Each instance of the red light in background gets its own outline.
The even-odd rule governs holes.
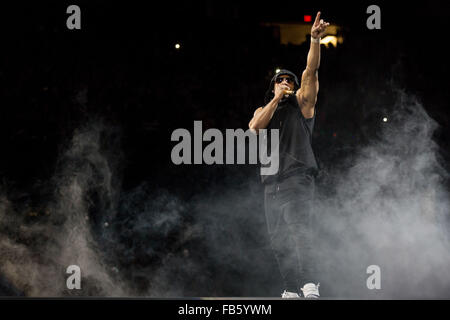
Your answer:
[[[304,15],[304,22],[311,22],[312,20],[312,19],[311,15]]]

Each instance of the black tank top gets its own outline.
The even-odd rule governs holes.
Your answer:
[[[312,147],[312,134],[314,126],[315,115],[309,119],[305,119],[301,111],[295,96],[291,96],[282,100],[278,105],[267,128],[267,132],[263,135],[262,139],[267,139],[267,146],[269,154],[271,145],[270,136],[270,129],[279,129],[279,169],[276,175],[261,175],[261,179],[263,183],[269,183],[297,174],[309,173],[315,176],[318,171],[318,167]]]

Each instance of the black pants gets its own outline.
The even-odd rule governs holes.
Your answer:
[[[313,282],[317,284],[318,281],[316,273],[313,248],[313,211],[314,191],[315,185],[313,176],[305,174],[300,175],[296,175],[265,185],[265,209],[267,225],[272,248],[275,255],[284,284],[285,289],[292,292],[300,292],[300,288],[306,283]]]

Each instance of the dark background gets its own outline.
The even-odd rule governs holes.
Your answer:
[[[267,2],[209,1],[170,2],[153,7],[140,1],[123,4],[105,1],[79,2],[82,7],[82,30],[67,30],[65,10],[70,2],[43,2],[38,4],[26,3],[2,9],[1,97],[2,101],[1,130],[3,153],[1,167],[2,177],[18,182],[47,177],[52,171],[58,148],[64,140],[70,138],[74,128],[94,115],[99,115],[124,128],[126,155],[125,185],[133,185],[150,177],[155,178],[175,169],[170,160],[170,135],[174,128],[193,128],[193,120],[203,120],[204,128],[246,128],[254,110],[263,103],[263,95],[276,66],[290,68],[299,74],[305,66],[309,43],[299,46],[282,46],[270,28],[260,26],[261,22],[303,20],[303,14],[313,14],[321,9],[326,20],[344,27],[345,43],[336,49],[322,49],[318,119],[315,142],[319,160],[326,161],[330,150],[322,147],[332,144],[350,145],[370,139],[370,132],[362,130],[388,100],[389,81],[418,95],[428,112],[443,127],[436,138],[447,150],[448,132],[448,62],[445,37],[445,22],[448,16],[444,2],[427,2],[419,6],[401,2],[396,5],[382,3],[382,30],[367,30],[366,25],[368,2],[350,2],[345,5],[324,3],[318,6],[301,2],[284,5]],[[78,93],[87,88],[86,102],[77,100]],[[183,44],[180,51],[173,49],[176,42]],[[351,98],[341,101],[338,96],[344,93]],[[185,166],[176,170],[191,170]],[[368,103],[363,113],[361,106]]]
[[[193,130],[193,120],[203,120],[203,128],[246,128],[255,109],[262,105],[265,91],[276,67],[291,69],[300,75],[306,64],[309,41],[300,46],[280,45],[276,29],[262,26],[265,22],[301,21],[304,14],[315,15],[319,9],[324,19],[343,28],[344,43],[336,48],[323,48],[319,76],[320,84],[314,142],[317,157],[322,168],[339,168],[340,160],[370,141],[383,123],[379,120],[389,113],[394,100],[394,90],[401,89],[416,95],[427,111],[440,125],[433,138],[440,145],[442,166],[449,168],[448,142],[450,137],[448,104],[449,98],[448,19],[450,15],[444,1],[408,2],[326,2],[210,1],[156,2],[138,1],[115,2],[107,1],[44,1],[3,5],[0,11],[1,50],[0,55],[0,141],[3,150],[0,159],[0,178],[9,198],[19,206],[39,208],[52,191],[49,181],[58,166],[58,159],[71,140],[75,129],[94,119],[99,119],[119,132],[112,149],[120,150],[121,158],[117,165],[121,191],[126,192],[144,183],[149,190],[167,190],[188,202],[212,186],[227,189],[242,181],[258,179],[256,166],[174,166],[169,155],[175,143],[170,141],[171,132],[178,127]],[[71,3],[81,6],[82,30],[68,30],[66,9]],[[368,30],[366,9],[371,3],[381,6],[382,30]],[[225,275],[216,294],[239,294],[238,289],[227,283]],[[136,259],[127,264],[157,265],[159,259],[136,255]],[[209,272],[220,270],[219,266],[209,265]],[[171,251],[170,245],[164,245],[159,252]],[[262,244],[268,239],[248,239]],[[174,44],[180,42],[181,50],[175,50]],[[256,223],[265,225],[262,217]]]

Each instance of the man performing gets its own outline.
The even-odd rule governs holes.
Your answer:
[[[319,298],[319,285],[316,272],[312,247],[312,208],[314,193],[314,181],[318,168],[311,145],[315,116],[315,106],[319,89],[318,76],[318,70],[320,62],[320,38],[324,35],[329,24],[320,19],[321,12],[318,12],[311,30],[311,44],[307,59],[307,66],[303,72],[300,85],[297,77],[292,71],[282,70],[273,77],[266,96],[266,105],[257,109],[249,124],[249,128],[256,133],[261,129],[279,129],[279,171],[273,175],[262,175],[261,178],[265,188],[265,207],[266,219],[272,248],[279,267],[284,284],[284,291],[281,298],[298,298],[301,291],[305,298]],[[267,140],[270,135],[264,136]]]

